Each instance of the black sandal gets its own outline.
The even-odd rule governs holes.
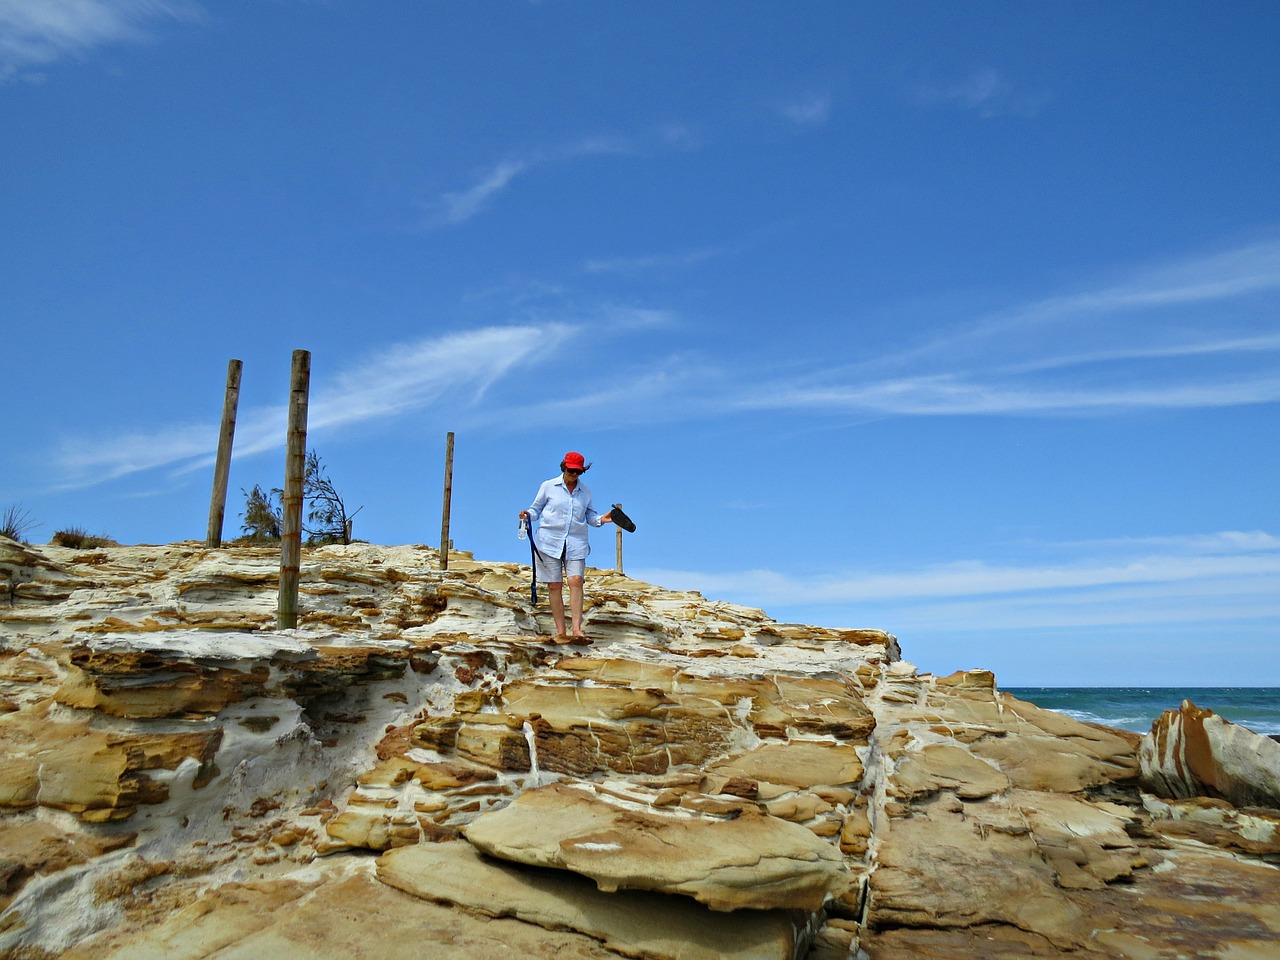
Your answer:
[[[637,526],[622,509],[619,504],[613,504],[610,514],[613,523],[628,532],[635,532]]]

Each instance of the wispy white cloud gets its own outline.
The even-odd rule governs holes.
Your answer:
[[[1037,358],[1010,364],[1000,368],[1000,372],[1008,374],[1025,373],[1125,360],[1142,360],[1190,358],[1229,354],[1256,354],[1280,351],[1280,333],[1253,336],[1147,346],[1135,344],[1094,351]]]
[[[1265,242],[1146,268],[1114,284],[1042,299],[972,321],[948,324],[922,316],[911,327],[939,329],[933,338],[908,349],[839,368],[819,367],[775,383],[756,375],[729,403],[740,410],[795,409],[883,415],[1099,415],[1131,410],[1184,409],[1266,404],[1280,400],[1280,242]]]
[[[480,174],[472,185],[460,190],[444,192],[435,200],[421,205],[427,216],[427,226],[456,225],[469,220],[486,209],[494,199],[510,187],[518,178],[529,174],[539,167],[585,156],[618,155],[631,153],[635,148],[628,139],[615,136],[595,135],[553,146],[536,149],[523,156],[502,160]]]
[[[609,273],[631,276],[656,271],[687,268],[723,255],[727,249],[720,247],[707,247],[693,250],[628,257],[599,258],[586,261],[582,267],[587,273]]]
[[[1268,300],[1261,310],[1251,305],[1258,299],[1280,291],[1280,240],[1269,240],[1198,256],[1182,257],[1133,269],[1128,274],[1102,286],[1037,299],[982,317],[948,324],[945,318],[917,317],[914,324],[942,330],[926,343],[880,357],[874,363],[884,367],[920,368],[943,358],[952,363],[978,357],[993,362],[1028,362],[1095,354],[1101,359],[1217,352],[1263,352],[1272,350],[1280,333],[1275,300]],[[1092,345],[1082,352],[1081,343]]]
[[[51,457],[58,477],[54,484],[60,489],[75,489],[94,485],[123,476],[187,461],[191,458],[211,453],[216,445],[217,424],[165,425],[148,430],[142,429],[92,437],[68,437],[61,440]]]
[[[1112,550],[1148,550],[1155,549],[1185,554],[1280,552],[1280,537],[1264,531],[1224,531],[1212,533],[1169,536],[1106,538],[1066,542],[1050,546],[1062,549],[1089,550],[1105,549]]]
[[[1008,96],[1011,87],[996,69],[984,68],[973,72],[961,82],[940,91],[941,98],[957,103],[964,108],[982,111],[990,110],[995,102]]]
[[[443,193],[439,199],[437,207],[439,221],[446,224],[458,224],[470,219],[483,210],[492,198],[504,190],[517,177],[529,168],[529,163],[521,160],[507,160],[499,163],[480,178],[478,182],[463,190]]]
[[[841,604],[910,599],[929,599],[1070,590],[1127,584],[1159,583],[1172,584],[1226,577],[1265,577],[1274,585],[1280,585],[1280,554],[1189,556],[1153,555],[1117,563],[1060,564],[1044,566],[1001,565],[978,561],[962,561],[898,573],[857,572],[835,577],[803,578],[767,569],[724,573],[670,570],[650,571],[660,582],[677,586],[698,583],[705,592],[758,598],[761,602],[785,605],[804,604]]]
[[[594,323],[603,326],[604,330],[612,334],[624,332],[648,330],[668,329],[678,324],[678,315],[673,311],[665,309],[613,303],[608,303],[596,308]]]
[[[400,344],[367,358],[339,374],[330,384],[316,384],[308,410],[308,430],[314,432],[385,419],[450,398],[461,410],[477,403],[492,385],[522,367],[534,367],[582,332],[580,328],[562,322],[536,325],[494,327]],[[210,462],[217,441],[217,424],[210,422],[128,432],[87,440],[83,438],[66,439],[53,456],[63,488],[78,488],[156,468],[194,469]],[[281,447],[288,413],[284,406],[266,406],[242,411],[237,419],[236,454],[241,457]]]
[[[1023,308],[1010,319],[1045,322],[1065,317],[1213,302],[1280,288],[1280,242],[1267,241],[1193,258],[1180,258],[1172,262],[1140,269],[1133,278],[1101,289],[1045,299]]]
[[[313,390],[310,424],[317,430],[386,419],[446,398],[455,401],[476,428],[493,428],[530,417],[545,419],[571,414],[581,425],[674,422],[779,411],[823,417],[942,416],[1098,416],[1137,411],[1202,409],[1280,402],[1280,330],[1272,288],[1280,288],[1280,266],[1271,256],[1280,246],[1261,245],[1160,269],[1109,287],[1048,299],[948,328],[924,346],[853,365],[794,362],[786,372],[697,354],[672,335],[682,321],[668,309],[623,303],[575,305],[564,291],[547,292],[517,308],[528,322],[408,342],[366,359]],[[78,486],[159,467],[205,463],[217,434],[213,424],[175,425],[64,445],[55,459],[65,485]],[[613,362],[582,367],[571,399],[549,398],[530,408],[528,398],[504,387],[548,362],[557,349],[588,336]],[[283,409],[248,410],[239,418],[237,451],[246,454],[279,446],[285,414]],[[1234,305],[1245,302],[1256,308],[1258,296],[1268,298],[1241,323],[1232,319]],[[1162,311],[1188,308],[1173,325]]]
[[[1280,374],[1238,382],[1232,379],[1193,384],[1173,382],[1126,388],[1101,388],[1083,385],[1066,390],[1034,385],[1020,386],[952,375],[888,379],[863,385],[796,388],[779,385],[743,397],[737,402],[741,409],[777,409],[781,408],[842,409],[885,414],[924,416],[1074,414],[1093,414],[1128,410],[1191,409],[1249,405],[1280,402]]]
[[[550,398],[535,414],[544,419],[571,413],[589,428],[593,418],[607,415],[612,424],[674,422],[778,411],[841,418],[992,416],[1108,416],[1136,412],[1202,409],[1280,403],[1280,327],[1272,298],[1259,318],[1255,300],[1280,284],[1280,264],[1272,264],[1274,247],[1263,244],[1144,270],[1111,285],[1033,301],[998,314],[949,325],[930,316],[913,325],[942,331],[923,346],[840,367],[793,357],[784,376],[775,366],[727,365],[718,357],[690,352],[668,334],[676,319],[667,311],[638,307],[596,308],[578,321],[594,329],[605,328],[628,345],[614,356],[633,360],[583,372],[571,403]],[[653,269],[674,261],[656,256],[592,263],[598,272]],[[497,402],[476,413],[479,422],[495,425],[511,419],[512,411]],[[1168,322],[1168,310],[1187,311],[1176,324]],[[1243,320],[1234,317],[1239,303],[1251,305]],[[660,332],[661,343],[645,338]]]
[[[676,422],[713,417],[723,412],[716,399],[720,371],[694,357],[675,355],[636,364],[612,365],[598,378],[580,380],[569,395],[554,394],[522,399],[518,409],[494,406],[477,413],[476,422],[488,425],[509,425],[513,423],[575,421],[583,430],[630,424]]]
[[[1202,626],[1215,628],[1220,634],[1223,624],[1268,626],[1280,620],[1279,578],[1259,576],[1066,591],[1018,594],[993,597],[943,599],[934,601],[890,601],[878,604],[853,604],[845,610],[874,610],[882,623],[892,623],[895,630],[982,635],[998,630],[1025,631],[1038,629],[1155,628],[1167,627],[1180,630]]]
[[[577,335],[577,328],[559,322],[540,325],[494,327],[401,345],[381,352],[353,369],[340,374],[333,386],[320,392],[310,411],[310,424],[319,429],[381,419],[424,406],[452,393],[465,403],[475,403],[492,385],[518,367],[533,365],[553,355],[568,340]]]
[[[1101,416],[1134,411],[1205,409],[1280,403],[1280,242],[1268,241],[1142,267],[1109,283],[1035,300],[967,320],[935,315],[910,318],[909,329],[935,329],[931,340],[841,367],[795,359],[785,378],[766,368],[719,368],[714,357],[704,363],[695,382],[669,382],[670,393],[637,406],[639,416],[698,416],[778,410],[847,416]],[[590,261],[585,267],[592,272],[628,274],[687,265],[724,253],[727,247],[699,251]]]
[[[828,121],[833,105],[833,100],[830,93],[810,92],[791,100],[779,102],[775,105],[777,112],[784,118],[800,127],[820,126]]]
[[[203,8],[193,0],[0,0],[0,81],[11,79],[23,71],[50,65],[61,59],[78,56],[93,48],[116,42],[135,42],[146,38],[148,25],[161,20],[198,20],[203,14]]]
[[[759,246],[773,231],[769,227],[752,231],[746,234],[718,244],[628,256],[596,257],[584,261],[582,268],[584,272],[599,274],[616,274],[628,277],[657,272],[671,272],[688,269],[714,260],[738,256],[751,249]]]
[[[1035,116],[1049,100],[1048,95],[1018,89],[999,71],[989,66],[974,70],[959,81],[938,85],[920,84],[913,92],[918,103],[928,107],[951,106],[974,113],[983,119],[991,119],[999,116],[1010,115],[1028,118]]]
[[[584,156],[628,155],[636,151],[636,147],[630,138],[617,135],[589,135],[556,147],[550,147],[538,152],[538,159],[546,161],[564,160]]]
[[[672,123],[632,136],[609,134],[592,134],[558,143],[546,144],[512,155],[479,172],[470,186],[442,193],[435,199],[417,204],[424,213],[424,227],[452,226],[465,222],[488,209],[494,201],[520,179],[530,176],[541,169],[586,157],[629,156],[695,149],[703,143],[699,133],[688,125]]]
[[[705,144],[705,134],[699,129],[689,124],[674,122],[661,126],[657,132],[659,142],[666,147],[687,151],[696,150]]]
[[[1242,321],[1233,319],[1235,306],[1280,289],[1279,245],[1261,244],[1144,269],[1107,286],[1036,300],[994,315],[948,325],[928,316],[915,325],[942,331],[922,346],[847,366],[795,360],[786,372],[689,352],[670,334],[678,319],[667,310],[629,305],[593,305],[587,312],[563,305],[567,294],[558,290],[547,305],[527,305],[525,310],[561,317],[627,345],[606,368],[583,370],[572,403],[551,398],[535,414],[545,419],[571,413],[585,422],[607,414],[612,424],[672,422],[781,411],[822,417],[1105,416],[1135,412],[1202,409],[1280,403],[1280,325],[1271,300],[1261,319],[1251,309]],[[512,419],[512,410],[499,398],[474,411],[477,424],[497,425]],[[595,262],[597,271],[654,268],[670,261],[655,257]],[[1187,311],[1176,324],[1168,322],[1168,310]]]
[[[637,570],[634,575],[678,589],[697,589],[710,596],[768,607],[844,608],[893,611],[895,625],[945,625],[954,630],[1053,626],[1237,620],[1280,617],[1280,538],[1266,531],[1225,531],[1199,535],[1090,541],[1088,557],[1060,557],[1046,562],[966,560],[893,571],[851,570],[827,576],[803,576],[766,569],[737,571]],[[1072,544],[1068,553],[1085,545]]]

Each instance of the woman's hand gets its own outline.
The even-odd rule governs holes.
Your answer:
[[[527,520],[529,519],[528,511],[522,510],[518,515],[520,519]]]

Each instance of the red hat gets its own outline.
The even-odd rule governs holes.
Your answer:
[[[577,452],[567,452],[563,459],[562,469],[566,470],[573,469],[581,471],[585,471],[586,467],[583,455]]]

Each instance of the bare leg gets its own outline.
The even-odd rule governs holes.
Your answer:
[[[564,604],[562,590],[562,583],[546,583],[550,605],[557,636],[564,636],[566,632],[564,621]],[[579,585],[579,598],[582,590]],[[572,597],[572,579],[571,581],[571,599]]]
[[[582,636],[583,591],[584,581],[583,577],[576,577],[570,576],[568,580],[570,591],[570,600],[572,621],[573,637]]]

